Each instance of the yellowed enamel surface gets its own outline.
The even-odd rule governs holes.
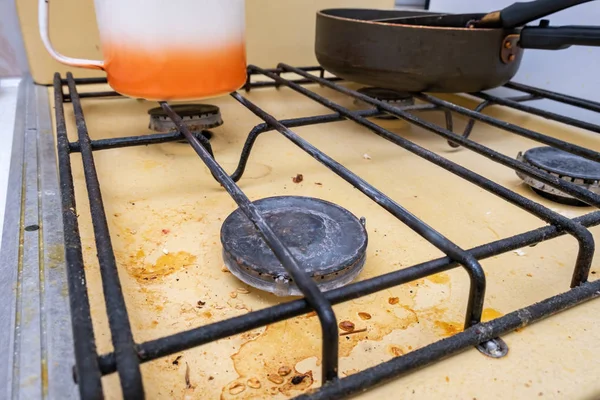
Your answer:
[[[143,342],[287,301],[249,288],[224,271],[219,238],[221,223],[237,206],[215,181],[195,153],[185,143],[103,151],[94,153],[121,279],[136,342]],[[594,328],[600,306],[597,300],[505,337],[511,351],[505,359],[493,360],[471,350],[360,396],[366,399],[399,398],[480,399],[513,398],[597,398],[600,394],[598,353],[600,349],[600,331]],[[349,121],[314,127],[297,128],[293,130],[374,185],[465,249],[544,226],[542,221],[467,182],[395,146]],[[316,318],[310,314],[155,361],[142,366],[148,398],[221,398],[225,399],[288,398],[302,393],[288,381],[299,373],[311,373],[298,388],[314,388],[320,385],[320,334]],[[334,307],[339,321],[350,321],[366,332],[340,337],[340,370],[343,377],[461,331],[469,282],[465,272],[458,269]],[[278,195],[304,195],[332,201],[367,219],[369,242],[367,262],[361,280],[438,257],[443,254],[276,132],[259,137],[240,186],[252,200]],[[567,237],[482,261],[488,280],[484,318],[489,320],[567,290],[576,257],[576,240]],[[443,139],[400,121],[382,121],[386,128],[572,218],[591,210],[553,204],[534,195],[510,170],[463,149],[451,150]],[[136,135],[148,132],[147,110],[157,104],[127,99],[84,99],[83,106],[92,139]],[[97,342],[100,353],[111,351],[80,156],[72,155],[79,218]],[[220,107],[226,124],[214,130],[213,147],[218,160],[229,173],[235,169],[245,137],[260,121],[228,96],[212,101]],[[247,96],[279,119],[329,113],[326,109],[286,89],[253,91]],[[557,137],[600,150],[597,136],[494,107],[488,113]],[[471,138],[510,156],[537,145],[530,141],[478,123]],[[314,90],[347,107],[356,107],[351,99],[313,85]],[[109,398],[120,398],[118,379],[114,374],[103,381]],[[70,138],[76,138],[72,108],[65,106]],[[443,119],[441,112],[421,115],[441,125]],[[278,378],[281,366],[291,368],[291,374]],[[293,183],[292,176],[304,174],[303,183]],[[464,127],[466,120],[456,117],[457,130]],[[184,380],[189,367],[189,387]],[[598,272],[598,257],[593,270]]]

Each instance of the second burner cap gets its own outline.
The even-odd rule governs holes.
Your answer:
[[[367,242],[367,232],[361,221],[348,211],[337,205],[322,200],[305,197],[288,196],[262,199],[253,203],[264,217],[275,233],[291,252],[300,267],[315,281],[322,291],[330,290],[344,285],[352,281],[361,271],[365,263]],[[301,295],[293,279],[272,252],[255,227],[246,217],[242,211],[238,209],[225,220],[221,230],[221,239],[225,264],[236,277],[251,286],[282,296]]]

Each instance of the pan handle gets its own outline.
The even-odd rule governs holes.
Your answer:
[[[559,27],[524,27],[521,31],[518,47],[532,49],[558,50],[567,48],[573,45],[584,46],[600,46],[600,28],[589,26],[563,26]]]
[[[513,28],[521,26],[538,19],[560,11],[577,5],[589,2],[594,0],[538,0],[526,2],[518,2],[499,11],[488,14],[479,21],[473,24],[478,27],[494,27]]]

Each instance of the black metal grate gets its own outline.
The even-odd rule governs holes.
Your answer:
[[[118,371],[124,398],[144,398],[140,367],[142,363],[313,311],[319,316],[323,335],[323,385],[319,390],[300,397],[324,399],[350,395],[452,355],[472,346],[498,341],[499,336],[596,297],[600,294],[600,281],[587,282],[595,247],[593,236],[586,228],[600,224],[600,210],[579,218],[569,219],[482,176],[383,128],[367,118],[384,114],[394,115],[444,138],[454,147],[461,146],[566,193],[594,207],[600,207],[599,195],[513,159],[468,139],[474,123],[485,123],[515,134],[600,162],[600,153],[481,114],[486,106],[498,104],[599,133],[600,126],[542,110],[523,104],[530,100],[547,98],[600,113],[599,103],[509,82],[506,87],[525,93],[517,97],[505,99],[482,93],[473,94],[484,101],[473,111],[427,94],[416,94],[425,104],[402,107],[394,106],[366,96],[336,83],[339,79],[327,77],[321,67],[297,68],[282,64],[275,69],[263,69],[249,65],[246,90],[262,87],[287,87],[331,109],[334,113],[279,121],[238,92],[232,93],[232,97],[264,121],[249,133],[236,171],[230,177],[215,159],[209,142],[204,136],[192,134],[166,102],[159,103],[180,130],[175,133],[146,135],[113,139],[90,140],[81,105],[82,98],[119,96],[114,92],[78,93],[76,85],[106,83],[105,79],[74,79],[70,73],[65,81],[56,73],[54,81],[60,177],[65,234],[66,255],[76,359],[75,371],[82,399],[103,398],[101,376]],[[93,156],[95,150],[146,145],[183,140],[187,140],[214,176],[258,229],[303,293],[304,298],[139,344],[134,341],[119,280]],[[257,138],[262,132],[277,131],[301,149],[375,202],[443,252],[447,256],[322,293],[294,259],[236,183],[243,175],[247,161]],[[352,120],[391,142],[513,204],[546,222],[548,226],[470,249],[462,249],[390,198],[293,132],[290,128],[331,122]],[[338,378],[338,331],[332,305],[353,299],[455,268],[464,267],[471,278],[464,331],[455,335],[343,379]],[[486,323],[481,323],[486,284],[486,278],[480,260],[552,239],[567,234],[577,239],[579,248],[569,291]],[[81,152],[114,352],[99,356],[95,346],[76,213],[70,153]],[[308,89],[306,84],[319,84],[375,106],[373,110],[351,111]],[[67,138],[64,111],[64,102],[73,103],[79,141],[70,144]],[[446,127],[441,127],[418,117],[415,112],[438,110],[446,114]],[[471,119],[462,135],[452,132],[452,113],[463,114]],[[253,75],[267,76],[269,81],[252,82]],[[295,79],[283,78],[282,73],[294,73]],[[65,83],[68,87],[68,95],[62,91]]]

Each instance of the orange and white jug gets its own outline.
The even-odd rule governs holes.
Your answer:
[[[245,0],[94,0],[104,60],[100,61],[80,59],[63,56],[54,49],[49,38],[48,17],[49,0],[39,0],[39,22],[42,41],[53,58],[64,64],[79,67],[104,70],[107,74],[108,82],[115,91],[127,96],[152,100],[188,100],[219,96],[236,90],[244,85],[246,78],[245,24]]]

